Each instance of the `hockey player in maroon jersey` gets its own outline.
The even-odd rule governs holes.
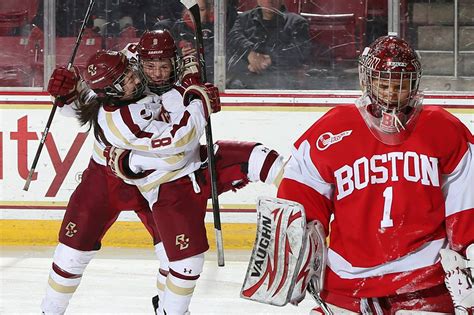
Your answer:
[[[63,314],[66,310],[70,300],[80,283],[84,271],[90,261],[101,247],[101,240],[110,227],[116,220],[122,210],[134,210],[150,234],[158,257],[163,250],[151,212],[147,202],[135,186],[128,185],[114,175],[106,166],[106,160],[103,154],[105,147],[104,143],[97,137],[95,141],[92,157],[87,168],[83,173],[82,180],[70,198],[59,233],[59,244],[55,251],[45,296],[42,302],[41,308],[44,314]],[[124,74],[118,81],[110,81],[110,77],[104,77],[105,84],[113,84],[117,89],[106,92],[115,97],[114,101],[124,106],[141,98],[145,88],[143,76],[137,67],[127,62],[121,64],[120,55],[111,55],[100,53],[102,63],[118,68],[112,70]],[[69,71],[64,68],[58,68],[52,74],[47,91],[58,99],[62,112],[73,112],[77,105],[72,105],[79,95],[83,104],[92,104],[97,102],[96,95],[85,88],[83,83],[79,83],[77,69]],[[100,130],[94,127],[94,133],[99,134]],[[92,71],[101,71],[99,67]],[[81,86],[79,94],[77,85]]]
[[[335,314],[445,314],[450,313],[465,314],[474,307],[473,277],[474,259],[474,149],[473,136],[464,124],[441,107],[422,105],[422,96],[418,89],[422,71],[419,57],[407,42],[393,35],[380,38],[364,50],[359,59],[359,74],[363,95],[354,105],[334,107],[310,127],[295,143],[278,192],[278,197],[297,202],[304,206],[307,221],[319,220],[329,236],[328,256],[324,288],[320,295],[326,306],[314,308],[311,314],[328,314],[327,307]]]
[[[156,94],[151,94],[140,100],[121,107],[119,103],[109,104],[113,95],[108,93],[109,99],[104,98],[101,104],[86,108],[97,113],[89,116],[92,124],[100,127],[100,138],[112,146],[108,153],[109,163],[114,172],[128,183],[136,185],[150,204],[166,254],[161,260],[158,284],[160,294],[158,314],[186,314],[196,282],[202,270],[205,252],[208,248],[204,220],[211,184],[207,168],[205,148],[199,143],[209,115],[220,110],[218,90],[213,85],[199,83],[199,66],[192,56],[181,61],[178,57],[176,46],[168,31],[155,31],[145,33],[137,47],[138,58],[148,79],[148,85]],[[277,181],[283,164],[283,158],[274,151],[254,142],[220,141],[216,143],[217,182],[219,193],[230,190],[236,190],[244,186],[250,181],[260,181],[271,184]],[[87,84],[98,96],[114,91],[113,82],[125,75],[119,72],[105,69],[121,69],[120,62],[111,67],[91,59],[84,77]],[[159,104],[158,108],[151,104]]]

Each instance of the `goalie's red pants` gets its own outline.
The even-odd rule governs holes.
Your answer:
[[[99,164],[91,160],[87,168],[83,173],[81,182],[77,187],[71,196],[62,223],[59,233],[59,241],[63,244],[78,250],[87,251],[96,250],[100,249],[102,238],[123,210],[134,210],[152,237],[155,245],[160,241],[158,232],[150,209],[148,203],[141,194],[136,186],[125,184],[123,180],[117,177],[105,166]]]
[[[402,310],[425,311],[445,313],[454,313],[454,307],[449,293],[444,284],[433,287],[413,292],[390,296],[374,298],[367,298],[367,303],[365,306],[370,308],[373,314],[377,314],[376,309],[382,310],[384,315],[393,315],[397,311]],[[324,290],[321,294],[321,298],[328,303],[353,312],[360,313],[364,307],[360,298],[341,295],[330,292]]]

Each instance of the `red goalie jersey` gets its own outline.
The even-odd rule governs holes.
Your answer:
[[[339,106],[331,110],[306,131],[295,144],[278,192],[278,197],[296,201],[304,206],[308,221],[319,220],[330,233],[325,291],[358,298],[395,295],[424,289],[443,283],[444,272],[441,266],[439,253],[440,249],[449,247],[462,253],[468,245],[474,242],[474,148],[472,134],[460,121],[442,108],[431,106],[424,106],[419,115],[416,126],[407,140],[397,145],[387,145],[376,139],[365,123],[356,106]]]

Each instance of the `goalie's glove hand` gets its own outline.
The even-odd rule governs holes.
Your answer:
[[[114,175],[120,178],[125,180],[130,179],[140,178],[141,176],[131,171],[129,165],[129,157],[131,152],[130,150],[126,150],[111,146],[107,146],[104,151],[104,156],[106,157],[106,161],[107,165]]]
[[[180,82],[183,87],[186,88],[190,87],[192,85],[201,83],[201,79],[199,63],[195,55],[192,54],[182,57],[181,64],[182,69],[180,78]]]
[[[215,113],[221,111],[221,105],[219,95],[219,89],[209,82],[204,84],[195,84],[188,87],[185,91],[183,97],[185,106],[188,106],[191,101],[195,99],[200,99],[204,110],[204,114],[206,119],[210,116],[211,113]]]
[[[78,68],[74,66],[68,71],[66,67],[62,66],[54,70],[49,80],[47,90],[54,98],[55,96],[57,106],[62,107],[66,104],[69,104],[76,100],[78,96],[77,86],[80,79]]]
[[[449,249],[444,249],[440,250],[441,262],[443,268],[446,274],[445,277],[445,283],[451,295],[456,310],[461,310],[465,311],[469,310],[474,311],[474,244],[471,244],[467,249],[465,258],[458,253]]]

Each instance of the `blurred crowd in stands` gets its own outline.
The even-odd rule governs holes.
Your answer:
[[[387,1],[369,0],[226,0],[226,87],[236,89],[331,89],[331,77],[337,75],[337,85],[347,80],[347,89],[357,88],[354,78],[357,57],[365,45],[387,32]],[[95,4],[76,62],[80,65],[97,49],[122,49],[126,44],[137,40],[145,30],[161,29],[165,28],[171,31],[183,53],[194,50],[194,25],[189,13],[178,0],[98,0]],[[0,41],[3,47],[9,47],[12,51],[2,51],[0,67],[0,86],[42,86],[43,40],[43,25],[44,17],[42,0],[2,0],[0,6]],[[81,0],[56,0],[56,65],[67,63],[71,49],[82,23],[89,1]],[[214,74],[214,0],[198,0],[200,7],[208,79],[212,81]],[[406,31],[408,0],[401,0],[401,13],[402,37]],[[327,78],[313,87],[310,77]],[[17,57],[25,53],[31,62],[26,64],[22,61],[26,59]]]

